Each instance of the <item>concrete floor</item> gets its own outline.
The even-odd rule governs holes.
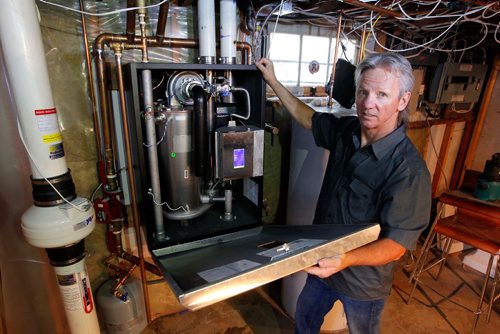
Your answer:
[[[208,333],[242,334],[293,333],[293,321],[279,305],[280,288],[279,281],[194,312],[182,311],[172,315],[161,316],[152,321],[142,334],[190,333]],[[428,288],[417,290],[410,304],[405,303],[411,287],[408,278],[411,259],[405,258],[398,263],[393,288],[384,312],[382,322],[382,333],[470,333],[474,316],[472,312],[466,310],[448,301]],[[476,308],[478,297],[471,287],[478,292],[482,282],[483,274],[461,264],[462,253],[453,253],[450,257],[446,268],[437,282],[425,273],[424,281],[444,295],[451,296],[456,300],[466,304],[471,310]],[[490,323],[485,322],[485,315],[481,316],[475,332],[481,334],[500,333],[500,304],[498,300],[494,305]]]

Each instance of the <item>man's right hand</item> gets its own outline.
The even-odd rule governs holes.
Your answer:
[[[271,85],[273,83],[277,81],[274,70],[274,67],[272,61],[266,58],[262,58],[255,63],[255,64],[257,68],[261,71],[266,82]]]

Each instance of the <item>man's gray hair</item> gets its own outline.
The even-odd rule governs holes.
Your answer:
[[[359,87],[361,77],[366,70],[378,68],[382,68],[389,71],[399,77],[400,88],[399,97],[400,99],[404,93],[412,91],[414,84],[414,78],[411,65],[405,57],[397,53],[389,52],[387,53],[373,54],[364,59],[357,67],[355,71],[355,81],[356,87]],[[398,120],[398,125],[400,125],[407,122],[409,117],[409,105],[407,105],[404,110],[399,113]]]

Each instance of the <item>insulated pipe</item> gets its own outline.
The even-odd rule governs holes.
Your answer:
[[[244,120],[248,120],[250,118],[251,114],[251,100],[250,95],[247,89],[240,87],[232,87],[231,90],[233,92],[242,92],[245,94],[246,100],[246,104],[247,114],[244,116],[237,114],[231,114],[232,117],[236,117]]]
[[[232,0],[220,0],[220,41],[221,63],[226,64],[234,64],[236,61],[236,46],[235,44],[237,27],[236,18],[237,8],[236,1]]]
[[[197,4],[198,12],[198,27],[199,49],[199,59],[200,63],[211,64],[215,63],[216,53],[215,13],[215,7],[214,0],[198,0]]]
[[[207,154],[208,147],[207,142],[208,138],[207,129],[207,123],[206,108],[207,100],[205,91],[200,85],[196,85],[190,88],[190,94],[194,101],[194,152],[194,174],[199,177],[205,177],[208,168],[207,163]]]
[[[2,11],[0,11],[0,39],[10,84],[18,113],[18,128],[23,143],[29,155],[32,172],[33,194],[36,205],[32,206],[23,214],[21,226],[24,236],[31,245],[46,249],[57,276],[69,326],[72,333],[100,333],[89,280],[85,268],[83,239],[91,233],[95,226],[95,216],[91,203],[87,200],[76,196],[66,163],[58,119],[50,85],[37,9],[34,0],[7,0],[2,2]],[[60,206],[59,201],[67,202]]]
[[[142,70],[142,81],[143,93],[144,109],[146,132],[146,142],[149,164],[151,184],[154,208],[155,229],[156,233],[155,237],[158,241],[162,241],[166,240],[165,232],[163,222],[163,211],[161,205],[157,204],[162,202],[160,183],[160,176],[158,158],[158,152],[153,103],[153,90],[151,70]]]

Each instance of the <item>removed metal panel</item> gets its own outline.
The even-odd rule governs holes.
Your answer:
[[[284,277],[316,264],[319,259],[342,254],[376,240],[380,231],[379,225],[374,224],[366,225],[319,225],[297,226],[264,226],[261,231],[255,230],[255,234],[240,239],[205,247],[167,255],[161,250],[154,251],[155,258],[182,305],[192,310],[199,309]]]

